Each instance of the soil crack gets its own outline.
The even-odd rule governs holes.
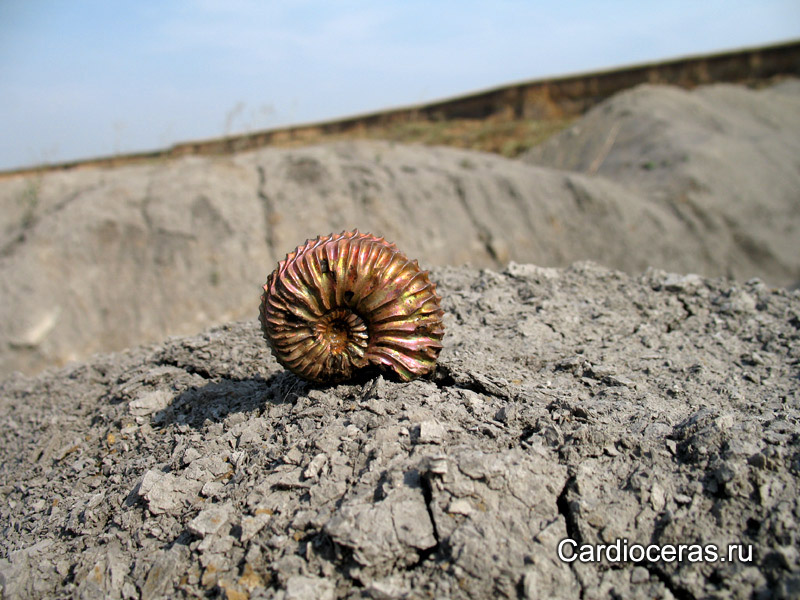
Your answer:
[[[572,490],[576,489],[576,478],[574,474],[568,478],[557,499],[557,507],[558,511],[564,518],[568,537],[573,540],[579,545],[582,543],[581,537],[578,525],[576,512],[568,496]]]

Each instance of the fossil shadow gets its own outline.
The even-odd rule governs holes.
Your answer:
[[[154,414],[153,423],[155,427],[166,427],[172,425],[188,425],[196,429],[200,428],[209,421],[213,423],[220,422],[230,415],[238,412],[249,413],[274,405],[293,402],[307,391],[309,384],[287,372],[279,372],[265,379],[259,375],[243,379],[223,379],[216,381],[210,381],[204,385],[188,389],[176,396],[168,406]]]
[[[223,378],[210,380],[204,385],[190,388],[177,395],[168,406],[153,415],[153,425],[159,429],[173,425],[187,425],[199,430],[208,423],[217,423],[238,412],[251,413],[266,409],[271,405],[294,404],[298,399],[307,397],[310,390],[329,390],[343,384],[349,388],[344,394],[363,398],[373,393],[380,377],[388,382],[403,383],[400,377],[392,371],[371,366],[360,370],[352,379],[342,383],[310,383],[286,370],[271,375],[266,379],[259,375],[240,379]],[[447,381],[440,381],[442,374],[425,376],[439,385],[446,385]]]

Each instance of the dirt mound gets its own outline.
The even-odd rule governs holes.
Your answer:
[[[589,257],[636,272],[675,253],[673,240],[659,235],[665,225],[673,232],[681,226],[669,213],[641,202],[614,183],[535,167],[492,155],[458,150],[371,142],[287,150],[267,149],[230,158],[189,158],[157,165],[48,174],[38,181],[0,182],[3,206],[8,205],[0,261],[0,372],[18,369],[30,372],[102,351],[120,349],[137,342],[161,340],[167,335],[193,333],[205,326],[255,314],[261,283],[285,254],[310,237],[354,228],[384,236],[426,266],[465,263],[501,266],[512,260],[534,260],[540,264],[559,265]],[[695,240],[687,240],[684,247],[701,251]]]
[[[753,281],[743,285],[651,270],[636,278],[587,263],[561,270],[514,264],[502,273],[449,268],[434,270],[446,311],[446,344],[435,376],[405,384],[380,376],[358,383],[321,388],[308,386],[277,366],[253,321],[223,326],[193,337],[177,338],[30,378],[15,376],[0,384],[0,526],[3,532],[0,583],[5,598],[113,598],[200,597],[219,592],[230,598],[359,598],[796,597],[800,592],[798,538],[800,295]],[[623,547],[658,545],[650,559],[565,563],[557,552],[563,540]]]
[[[682,223],[682,231],[664,230],[662,235],[672,237],[678,253],[685,237],[704,239],[701,254],[693,257],[697,262],[688,269],[709,275],[724,275],[743,280],[756,275],[778,285],[800,284],[800,158],[800,81],[792,79],[759,91],[732,85],[711,85],[688,91],[675,87],[644,85],[619,94],[592,110],[572,127],[528,152],[524,159],[531,163],[592,175],[626,186],[631,192],[673,214]]]
[[[354,228],[384,236],[425,266],[465,264],[502,268],[511,260],[558,267],[587,258],[634,274],[652,266],[673,271],[763,279],[776,286],[800,280],[800,255],[796,252],[799,222],[800,99],[796,83],[789,82],[761,92],[722,85],[690,92],[649,86],[624,94],[595,109],[567,133],[542,148],[535,157],[549,168],[478,152],[374,142],[346,143],[297,149],[266,149],[222,158],[192,157],[138,166],[49,173],[36,178],[0,181],[0,375],[18,369],[29,373],[89,355],[180,334],[255,314],[260,285],[282,257],[308,238]]]

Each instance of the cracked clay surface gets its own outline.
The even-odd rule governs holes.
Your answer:
[[[583,262],[563,270],[511,264],[505,271],[434,268],[446,313],[446,343],[435,375],[405,384],[377,374],[351,384],[315,388],[279,368],[264,344],[255,318],[115,354],[99,355],[85,363],[33,377],[13,376],[0,383],[0,530],[0,584],[5,598],[185,598],[196,597],[300,599],[369,598],[745,598],[796,597],[800,590],[797,523],[800,456],[800,294],[753,281],[742,283],[650,270],[638,278]],[[557,544],[567,537],[582,545],[626,539],[631,543],[751,545],[752,561],[565,563],[558,558]]]

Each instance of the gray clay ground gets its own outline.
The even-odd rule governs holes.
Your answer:
[[[312,599],[353,598],[788,598],[800,595],[798,472],[800,465],[800,294],[751,281],[743,284],[651,270],[638,278],[583,262],[565,270],[512,264],[503,272],[447,268],[434,269],[446,310],[446,344],[435,376],[405,384],[374,374],[360,382],[324,388],[307,385],[281,369],[267,351],[254,318],[160,344],[92,358],[84,364],[30,378],[17,375],[0,384],[0,521],[2,553],[0,580],[5,598],[119,598],[196,597]],[[566,536],[585,544],[627,538],[630,543],[752,545],[751,562],[561,563],[555,547]]]

